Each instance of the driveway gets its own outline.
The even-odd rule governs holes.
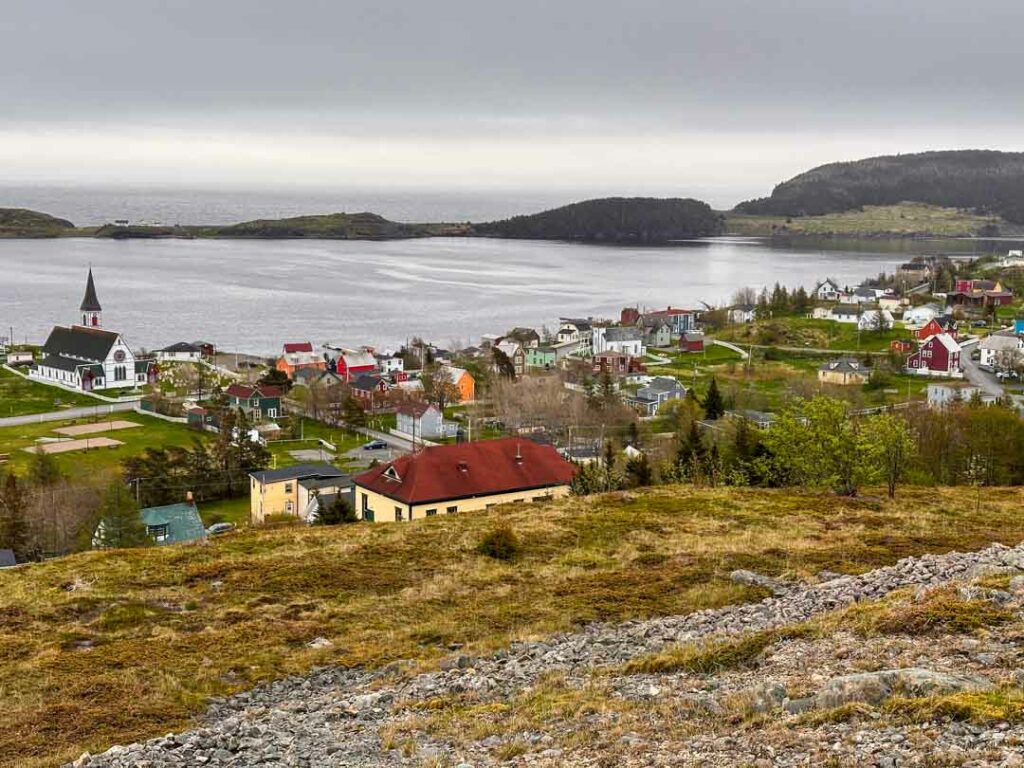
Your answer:
[[[136,400],[130,402],[108,403],[99,403],[94,406],[79,407],[44,413],[0,418],[0,427],[19,426],[45,422],[97,417],[116,412],[134,411],[138,404]]]
[[[977,362],[971,359],[971,353],[980,340],[975,338],[962,344],[961,365],[966,379],[973,385],[979,388],[986,394],[998,397],[1003,397],[1005,393],[1002,385],[996,376],[980,369]]]

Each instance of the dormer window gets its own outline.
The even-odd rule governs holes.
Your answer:
[[[387,468],[384,472],[384,476],[391,480],[393,480],[397,482],[401,482],[401,478],[393,465]]]

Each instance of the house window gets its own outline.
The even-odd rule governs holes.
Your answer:
[[[395,521],[398,522],[403,521],[403,511],[401,507],[396,506],[394,509]]]
[[[292,501],[288,501],[286,504],[286,512],[289,514],[293,514],[294,510],[294,505]]]
[[[267,414],[268,418],[276,418],[277,416],[277,409],[275,408],[270,408],[267,410]]]
[[[446,509],[446,513],[449,514],[454,514],[458,512],[458,507],[456,506],[448,506]]]
[[[426,510],[426,516],[429,517],[436,516],[437,514],[437,508],[432,508],[434,509],[430,509]]]
[[[169,535],[168,527],[167,523],[162,525],[147,526],[147,533],[158,543],[166,541]]]
[[[292,483],[286,483],[285,486],[285,493],[289,494],[293,492],[293,488]]]

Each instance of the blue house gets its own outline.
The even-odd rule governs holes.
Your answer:
[[[1024,319],[1014,319],[1014,334],[1019,335],[1024,333]]]

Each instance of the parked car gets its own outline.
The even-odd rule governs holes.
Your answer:
[[[380,439],[376,439],[367,443],[362,446],[363,450],[379,450],[388,448],[388,443],[385,441]]]
[[[225,522],[220,523],[215,523],[207,528],[207,533],[211,535],[219,535],[227,533],[235,529],[234,524]]]
[[[979,349],[975,349],[970,353],[970,360],[975,361],[981,360],[980,359],[981,354]]]

